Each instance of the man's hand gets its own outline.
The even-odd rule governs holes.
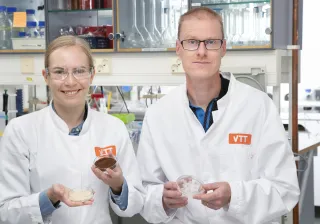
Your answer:
[[[69,195],[70,189],[66,187],[61,184],[55,184],[50,188],[48,189],[47,194],[48,197],[51,201],[54,204],[59,201],[63,202],[65,204],[70,207],[74,207],[86,205],[92,205],[93,203],[93,199],[83,202],[78,202],[72,201],[69,199]]]
[[[225,206],[229,203],[230,203],[231,197],[231,189],[229,183],[225,182],[218,182],[216,183],[206,184],[202,185],[205,190],[205,193],[196,195],[192,198],[196,199],[201,200],[202,204],[212,209],[217,210]],[[214,192],[207,193],[212,190]]]
[[[113,170],[109,169],[106,170],[106,172],[103,172],[99,169],[94,166],[94,165],[91,167],[94,174],[101,180],[106,184],[109,185],[113,193],[117,195],[120,195],[122,191],[122,186],[124,182],[124,179],[121,167],[120,168],[119,164],[116,164],[116,166]],[[108,152],[110,157],[114,158],[114,157],[111,152]]]
[[[178,190],[178,186],[177,183],[173,182],[168,182],[164,184],[163,197],[162,199],[163,203],[164,210],[167,211],[168,209],[172,209],[179,208],[186,206],[188,203],[188,198],[182,196],[181,192]]]

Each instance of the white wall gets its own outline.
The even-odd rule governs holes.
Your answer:
[[[320,48],[320,30],[318,27],[318,17],[320,5],[320,0],[304,0],[303,3],[303,25],[302,40],[301,61],[300,75],[301,79],[299,86],[299,98],[302,99],[305,94],[305,89],[311,89],[320,87],[320,71],[318,70],[320,66],[320,54],[319,56]],[[282,84],[281,88],[282,96],[289,92],[289,84]]]

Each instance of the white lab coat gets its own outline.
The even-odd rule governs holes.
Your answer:
[[[204,224],[208,223],[215,224],[253,224],[268,223],[293,209],[299,198],[299,189],[295,164],[293,155],[287,140],[286,135],[277,111],[272,101],[266,94],[238,81],[229,72],[222,75],[230,80],[228,93],[218,101],[218,110],[213,112],[213,123],[209,130],[205,133],[202,126],[190,108],[185,85],[180,86],[148,109],[144,122],[138,152],[138,161],[143,181],[147,191],[145,205],[141,214],[148,221],[154,223],[165,223],[176,224],[181,223]],[[187,206],[173,211],[168,217],[162,206],[163,183],[176,180],[180,175],[192,175],[200,179],[205,183],[211,183],[221,181],[229,182],[232,194],[230,205],[216,211],[203,206],[200,201],[189,198]],[[234,133],[241,134],[252,134],[252,140],[250,145],[238,144],[229,144],[229,135]]]
[[[143,205],[143,189],[138,166],[129,136],[125,126],[120,120],[111,116],[89,109],[87,118],[84,123],[83,128],[79,136],[68,136],[69,131],[66,124],[53,110],[50,106],[39,111],[11,120],[1,140],[0,153],[0,224],[14,224],[45,223],[64,224],[108,224],[112,223],[109,212],[109,203],[114,211],[121,216],[132,216],[140,211]],[[94,147],[102,147],[115,145],[117,150],[117,159],[123,171],[124,176],[127,181],[129,192],[127,209],[123,212],[111,199],[109,193],[109,187],[96,177],[90,169],[96,157]],[[39,204],[39,192],[47,189],[56,183],[60,183],[70,188],[76,188],[89,185],[95,192],[93,205],[71,208],[64,204],[46,219],[42,220]]]

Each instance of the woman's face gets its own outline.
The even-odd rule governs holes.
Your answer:
[[[87,56],[79,46],[68,47],[60,48],[56,50],[50,55],[49,60],[48,74],[43,70],[43,75],[47,84],[50,88],[55,105],[62,107],[66,107],[71,108],[83,105],[85,101],[88,91],[93,79],[94,75],[94,70],[90,68],[89,64],[89,60]]]

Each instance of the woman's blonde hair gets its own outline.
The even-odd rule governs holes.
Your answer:
[[[69,36],[61,36],[52,41],[49,45],[45,53],[45,68],[48,68],[49,66],[49,58],[50,56],[55,50],[66,47],[79,46],[87,56],[89,61],[89,67],[92,68],[94,67],[94,63],[93,58],[89,44],[83,39],[80,38],[75,36],[67,35]]]

